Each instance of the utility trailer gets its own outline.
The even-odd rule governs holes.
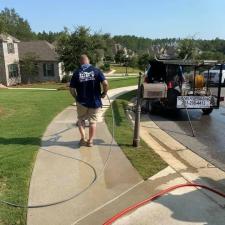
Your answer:
[[[214,109],[218,109],[220,107],[220,103],[225,98],[221,96],[222,78],[222,73],[225,63],[214,60],[177,60],[159,59],[155,58],[149,62],[150,65],[144,77],[141,87],[141,97],[146,103],[147,110],[153,112],[158,108],[162,108],[173,111],[176,111],[180,109],[201,109],[204,114],[210,114]],[[216,65],[220,67],[219,81],[216,83],[212,82],[210,75],[210,69]],[[209,71],[206,76],[205,71]]]

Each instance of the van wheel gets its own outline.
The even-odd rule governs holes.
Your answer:
[[[202,109],[204,115],[208,115],[212,113],[213,109],[214,108],[205,108],[207,109]]]

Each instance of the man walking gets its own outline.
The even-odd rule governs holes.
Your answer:
[[[101,97],[102,99],[107,95],[108,87],[108,83],[103,74],[100,70],[94,67],[90,64],[89,59],[87,55],[81,55],[80,60],[80,64],[81,64],[80,68],[75,71],[72,77],[70,84],[70,91],[73,97],[76,99],[78,120],[77,124],[81,135],[80,146],[84,146],[93,147],[93,138],[96,132],[97,115],[102,105]],[[88,140],[85,139],[85,120],[89,120],[89,136]],[[101,85],[103,89],[103,92],[101,92]]]

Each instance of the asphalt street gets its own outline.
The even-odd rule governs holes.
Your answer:
[[[203,115],[201,110],[189,110],[190,116],[193,126],[195,133],[195,137],[193,137],[187,115],[186,110],[182,110],[176,115],[168,115],[167,113],[163,113],[160,115],[155,115],[149,114],[150,117],[158,126],[184,145],[217,167],[225,171],[225,102],[222,102],[220,108],[215,110],[209,115]],[[221,96],[225,96],[225,88],[222,88]]]

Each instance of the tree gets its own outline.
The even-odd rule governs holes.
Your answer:
[[[61,32],[50,32],[52,31],[47,32],[43,31],[44,32],[39,32],[36,34],[36,38],[39,40],[45,40],[51,43],[52,43],[58,40],[58,39],[65,31],[65,30]]]
[[[125,59],[126,59],[124,50],[122,49],[120,50],[118,50],[115,55],[115,59],[116,63],[121,63],[119,64],[124,63]]]
[[[101,35],[97,34],[91,35],[90,30],[89,28],[86,28],[82,26],[76,28],[74,32],[70,33],[66,32],[61,35],[58,40],[56,49],[59,55],[60,60],[64,63],[65,71],[67,72],[72,71],[77,68],[79,67],[79,59],[81,54],[86,54],[90,57],[91,63],[95,65],[98,61],[99,62],[101,58],[103,58],[102,52],[104,51],[104,41]]]
[[[2,18],[0,16],[0,34],[3,33],[5,33],[5,25]]]
[[[31,83],[31,82],[38,74],[38,69],[37,64],[38,56],[37,56],[33,53],[29,52],[31,53],[26,53],[26,55],[21,59],[20,64],[20,70],[22,77],[22,79],[26,81],[27,83]]]
[[[0,12],[0,29],[1,33],[3,31],[21,40],[29,40],[34,38],[34,33],[33,33],[27,20],[25,20],[16,13],[15,9],[10,9],[6,8]]]
[[[207,51],[205,51],[201,53],[198,58],[200,59],[207,60],[225,60],[225,55],[223,53],[219,52]]]
[[[113,50],[115,43],[113,39],[111,38],[110,34],[106,33],[107,34],[103,34],[102,38],[103,38],[105,44],[104,51],[104,57],[105,61],[113,61],[114,59],[114,55],[115,57]]]
[[[194,39],[182,39],[184,40],[180,40],[178,47],[178,54],[179,58],[180,58],[184,59],[183,58],[187,57],[187,59],[196,59],[194,58],[198,57],[198,50],[195,42]]]
[[[148,54],[144,54],[140,56],[138,60],[138,65],[141,70],[145,70],[146,66],[149,64],[149,60],[153,59],[153,57]]]
[[[133,57],[129,57],[127,61],[127,65],[130,67],[134,68],[138,66],[138,57],[134,56]]]

